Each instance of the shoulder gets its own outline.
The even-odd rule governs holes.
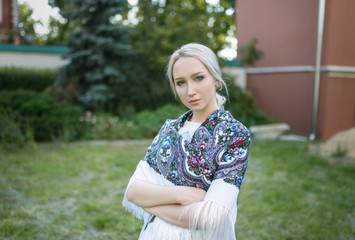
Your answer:
[[[248,132],[249,134],[249,129],[242,123],[233,117],[233,116],[229,111],[225,111],[224,113],[219,116],[219,121],[224,125],[225,129],[228,129],[233,132]]]
[[[240,146],[241,145],[248,146],[250,143],[250,132],[248,128],[242,123],[233,117],[231,113],[229,111],[225,111],[219,118],[220,119],[220,123],[223,124],[224,131],[219,133],[224,137],[221,139],[225,140],[227,145],[231,145],[232,146],[236,145],[236,144]]]
[[[164,131],[165,130],[170,128],[170,127],[174,126],[174,125],[176,121],[177,120],[171,119],[166,119],[166,120],[162,126],[160,130],[160,132]]]

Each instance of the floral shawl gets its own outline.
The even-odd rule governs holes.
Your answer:
[[[167,185],[178,185],[198,187],[207,191],[205,200],[194,207],[195,217],[189,230],[170,225],[159,219],[150,225],[150,234],[155,236],[150,239],[166,239],[166,233],[157,233],[166,228],[170,236],[173,230],[177,230],[178,237],[172,239],[234,239],[234,226],[236,215],[238,194],[247,167],[250,142],[250,134],[248,129],[221,106],[209,116],[198,128],[192,137],[191,142],[179,135],[179,130],[192,115],[192,110],[188,111],[176,120],[167,120],[147,150],[146,156],[138,165],[135,173],[131,179],[142,179],[156,184]],[[147,218],[144,211],[124,198],[123,205],[135,215],[140,218]],[[198,220],[202,216],[204,220],[202,230],[195,230]],[[219,228],[215,229],[217,223]],[[161,225],[166,225],[162,229]]]

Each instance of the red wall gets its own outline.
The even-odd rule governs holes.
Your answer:
[[[248,87],[252,92],[255,98],[257,106],[265,112],[270,117],[274,117],[281,121],[290,124],[292,131],[305,136],[309,135],[311,130],[312,108],[311,104],[313,96],[313,85],[314,73],[308,72],[303,73],[284,73],[262,74],[252,74],[248,75]]]
[[[317,134],[321,139],[328,139],[339,131],[348,129],[355,126],[355,73],[324,72],[322,76],[320,84],[320,91]],[[325,20],[322,65],[349,66],[355,67],[355,32],[354,28],[355,18],[354,12],[355,8],[355,1],[351,0],[328,0],[326,3],[326,16]]]
[[[308,66],[315,66],[318,16],[318,0],[237,0],[236,22],[238,45],[241,46],[247,43],[255,36],[259,41],[257,48],[263,51],[265,56],[254,67],[258,68],[269,67]],[[355,20],[355,0],[327,0],[326,5],[321,65],[327,69],[322,71],[321,75],[316,134],[317,138],[327,139],[339,131],[353,127],[355,119],[355,34],[354,26]],[[257,106],[269,115],[289,124],[293,132],[306,136],[311,133],[314,75],[314,71],[306,71],[302,72],[272,73],[247,74],[247,86],[252,92],[256,99]],[[338,70],[330,70],[332,66],[341,67],[353,67],[350,72]]]
[[[320,90],[320,99],[321,99],[319,107],[318,124],[318,134],[319,138],[324,139],[328,139],[332,136],[339,131],[348,129],[354,127],[355,119],[355,75],[353,78],[343,77],[338,77],[324,76],[322,78]]]
[[[239,46],[246,44],[255,36],[259,41],[257,48],[263,50],[264,54],[264,58],[257,62],[256,67],[284,66],[305,65],[314,65],[315,59],[316,38],[317,28],[317,21],[318,1],[312,0],[253,0],[237,0],[236,28],[237,26],[236,34]]]
[[[324,32],[324,37],[322,65],[332,65],[351,66],[355,66],[355,13],[354,15],[355,7],[355,0],[326,0],[326,13]]]
[[[2,0],[2,22],[0,24],[0,28],[12,29],[13,28],[12,19],[11,0]]]
[[[256,47],[264,52],[264,58],[257,62],[255,67],[276,67],[299,66],[309,66],[315,63],[316,46],[318,1],[302,0],[270,0],[266,1],[262,0],[237,0],[236,30],[239,47],[249,42],[253,37],[257,38],[259,42]],[[257,107],[263,110],[268,116],[276,118],[282,122],[288,123],[291,127],[291,131],[301,135],[308,136],[311,130],[313,89],[314,79],[314,72],[306,72],[247,74],[247,88],[249,88],[256,99]]]

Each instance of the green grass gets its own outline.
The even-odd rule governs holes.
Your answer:
[[[36,150],[19,150],[11,152],[0,151],[0,239],[137,239],[142,224],[123,209],[121,203],[125,187],[138,162],[145,154],[147,144],[122,146],[106,145],[102,146],[80,145],[73,146],[48,144],[39,146]],[[241,189],[236,230],[238,239],[250,240],[255,239],[355,239],[355,165],[332,162],[307,152],[307,143],[283,142],[253,142],[249,164],[245,180]]]
[[[129,146],[121,147],[109,145],[105,146],[95,146],[85,145],[73,147],[41,147],[34,151],[22,151],[15,153],[0,153],[0,239],[138,239],[141,224],[137,219],[132,226],[133,217],[125,212],[121,204],[123,194],[128,180],[135,167],[135,163],[144,156],[147,146]]]
[[[354,185],[355,175],[355,166],[332,163],[323,158],[310,154],[307,148],[307,143],[281,142],[254,142],[251,153],[247,174],[240,193],[238,218],[236,232],[239,239],[289,239],[330,239],[334,240],[347,239],[355,239],[355,189]]]

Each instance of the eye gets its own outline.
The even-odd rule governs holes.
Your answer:
[[[202,81],[204,78],[204,76],[196,76],[195,79],[197,81]]]
[[[182,86],[185,82],[186,81],[176,81],[176,85],[178,86]]]

